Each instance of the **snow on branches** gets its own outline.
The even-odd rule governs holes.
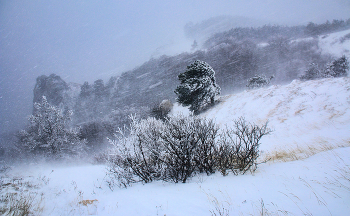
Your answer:
[[[34,110],[33,114],[29,116],[29,125],[27,129],[20,132],[19,139],[20,148],[26,152],[30,152],[56,158],[62,157],[66,155],[80,155],[84,150],[85,144],[85,140],[80,140],[78,134],[78,130],[74,128],[69,127],[71,112],[69,111],[64,113],[58,108],[49,104],[45,96],[43,96],[41,103],[34,103]]]

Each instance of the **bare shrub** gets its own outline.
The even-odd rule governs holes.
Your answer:
[[[155,180],[172,181],[176,183],[180,182],[184,183],[195,174],[204,172],[209,175],[219,170],[223,175],[227,175],[227,170],[231,170],[236,174],[241,173],[243,174],[254,166],[259,155],[259,151],[260,139],[265,135],[271,132],[267,127],[267,123],[260,127],[254,124],[247,123],[243,117],[234,122],[235,128],[231,129],[228,128],[219,134],[219,127],[215,124],[213,120],[209,120],[195,116],[180,116],[169,118],[164,121],[151,118],[140,120],[133,119],[129,129],[120,130],[116,136],[117,140],[109,140],[114,147],[108,157],[109,165],[109,174],[112,178],[109,182],[111,190],[116,180],[119,187],[126,187],[131,184],[137,182],[147,183]],[[129,130],[129,135],[126,136],[125,130]]]
[[[192,117],[192,116],[187,117],[179,116],[167,120],[161,134],[162,141],[165,151],[165,155],[164,162],[166,166],[165,175],[163,180],[168,180],[170,179],[175,182],[181,182],[185,183],[188,178],[192,176],[196,172],[205,172],[208,174],[215,172],[215,162],[216,140],[218,128],[212,120],[203,119],[196,116]]]
[[[232,150],[232,146],[225,140],[221,140],[221,144],[217,147],[216,158],[216,169],[224,176],[228,175],[227,170],[231,170],[233,169],[234,161],[234,156]],[[222,136],[223,139],[227,138],[224,136]]]
[[[197,166],[199,170],[199,172],[206,172],[207,174],[211,174],[215,172],[216,162],[216,155],[217,149],[216,142],[218,135],[219,127],[211,120],[203,119],[198,120],[200,121],[195,122],[196,133],[198,137],[199,144],[196,151],[195,161]]]
[[[225,157],[218,159],[219,169],[222,173],[226,173],[225,169],[229,168],[236,174],[240,173],[245,174],[249,170],[254,171],[256,168],[256,162],[259,155],[259,149],[260,141],[263,136],[273,132],[267,127],[267,123],[261,126],[251,123],[247,122],[243,117],[238,118],[240,119],[234,121],[234,128],[232,129],[228,128],[223,132],[221,142],[221,153],[219,153]],[[227,151],[223,153],[222,151]]]
[[[185,183],[188,178],[192,176],[192,174],[195,170],[195,155],[196,149],[198,142],[197,136],[194,132],[195,128],[195,120],[188,117],[181,117],[179,118],[173,118],[169,119],[166,123],[167,127],[163,130],[161,135],[163,143],[165,149],[165,153],[164,162],[167,168],[165,172],[164,180],[171,180],[176,183],[180,181],[181,182]]]

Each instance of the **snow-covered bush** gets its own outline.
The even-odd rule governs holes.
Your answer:
[[[147,183],[159,179],[162,174],[163,169],[161,161],[160,162],[163,150],[163,146],[160,141],[160,132],[163,126],[162,121],[151,118],[140,120],[131,115],[131,123],[129,129],[125,128],[122,130],[120,129],[116,135],[116,140],[110,140],[110,142],[114,147],[108,159],[110,163],[109,169],[109,173],[118,179],[120,185],[125,187],[131,183],[140,181]]]
[[[134,182],[142,182],[147,183],[155,180],[172,181],[176,183],[180,182],[184,183],[195,174],[205,172],[209,175],[218,170],[224,175],[227,175],[227,170],[231,170],[235,173],[244,173],[249,170],[254,166],[259,155],[258,147],[261,136],[271,133],[266,124],[261,127],[248,123],[242,117],[235,122],[235,128],[223,130],[222,134],[219,134],[219,127],[211,120],[194,116],[184,116],[181,115],[168,118],[164,121],[151,118],[140,120],[133,118],[128,132],[124,130],[120,130],[115,139],[109,141],[114,147],[109,155],[109,174],[112,178],[111,182],[117,180],[119,186],[125,187]]]
[[[175,92],[177,95],[177,101],[184,106],[191,106],[188,108],[196,114],[199,113],[201,109],[207,105],[214,103],[216,95],[220,94],[221,89],[216,83],[215,76],[215,72],[211,66],[207,63],[203,61],[197,60],[189,65],[184,73],[179,74],[178,77],[181,83],[176,89]]]
[[[339,58],[332,61],[332,62],[328,63],[326,67],[322,69],[319,69],[318,65],[314,63],[311,63],[309,67],[305,72],[306,73],[298,78],[301,80],[310,80],[319,78],[323,78],[342,77],[347,76],[347,72],[349,68],[349,63],[347,58],[343,54],[343,56]]]
[[[171,180],[176,183],[181,182],[185,183],[187,179],[191,177],[196,172],[202,172],[213,173],[215,169],[214,152],[215,154],[215,144],[218,128],[213,121],[202,118],[189,116],[186,117],[181,115],[176,117],[168,119],[165,123],[165,126],[161,132],[161,139],[164,149],[165,156],[163,160],[166,167],[163,180]]]
[[[327,78],[330,77],[342,77],[347,76],[347,71],[349,68],[349,63],[347,58],[344,55],[338,59],[335,60],[330,63],[325,70],[323,76]]]
[[[116,134],[117,140],[110,141],[115,147],[110,159],[111,164],[110,171],[117,179],[121,179],[121,185],[125,186],[130,183],[141,181],[145,183],[155,180],[160,180],[178,182],[185,182],[189,178],[197,171],[202,172],[213,173],[215,169],[214,153],[215,151],[215,140],[218,129],[212,121],[195,117],[176,116],[165,121],[158,120],[151,118],[140,120],[133,118],[130,127],[130,135],[126,136],[124,131],[120,131]]]
[[[85,140],[80,140],[77,128],[71,128],[69,124],[70,120],[71,112],[67,111],[65,114],[58,108],[49,104],[45,96],[43,96],[41,103],[34,103],[34,114],[29,117],[29,125],[27,129],[20,132],[18,136],[19,140],[19,148],[25,151],[40,154],[52,158],[58,158],[67,155],[78,155],[83,153],[85,149]]]
[[[308,68],[303,75],[298,78],[301,80],[311,80],[316,79],[321,77],[321,73],[317,64],[313,63],[311,63]]]
[[[270,83],[271,79],[275,78],[274,77],[274,76],[269,77],[271,78],[266,78],[266,76],[264,75],[255,75],[255,76],[248,79],[248,84],[245,86],[249,89],[262,88],[260,87],[268,86]]]
[[[205,172],[209,174],[215,173],[216,167],[216,158],[217,148],[216,144],[219,133],[218,134],[219,129],[218,125],[215,124],[213,120],[203,119],[198,118],[194,120],[195,134],[197,135],[198,143],[195,154],[195,160],[196,166],[199,172]]]

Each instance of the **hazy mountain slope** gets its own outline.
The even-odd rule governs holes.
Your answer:
[[[195,24],[191,22],[186,24],[184,28],[185,35],[190,39],[195,40],[198,42],[202,42],[207,39],[211,36],[217,33],[227,31],[234,28],[241,27],[255,27],[260,26],[266,23],[265,21],[239,16],[218,16],[214,17],[201,21],[203,22],[195,23]]]
[[[127,116],[136,110],[148,111],[166,98],[174,102],[176,97],[174,91],[178,83],[178,75],[186,70],[186,66],[199,59],[205,61],[211,65],[216,72],[216,81],[222,90],[222,94],[228,94],[245,88],[248,79],[256,74],[274,75],[273,84],[288,83],[302,74],[310,63],[316,63],[321,67],[332,60],[329,54],[339,55],[348,53],[349,47],[349,40],[347,36],[350,30],[321,36],[317,38],[306,38],[292,39],[297,35],[303,34],[304,27],[293,27],[265,26],[260,28],[241,28],[223,33],[211,38],[210,43],[206,49],[190,53],[184,53],[174,56],[162,56],[156,59],[151,59],[139,67],[124,73],[117,78],[112,78],[104,84],[102,80],[97,80],[93,83],[84,86],[85,92],[79,92],[79,85],[73,87],[57,76],[42,76],[38,78],[34,93],[35,93],[34,102],[38,102],[44,94],[48,99],[48,101],[63,108],[73,110],[73,119],[75,124],[105,121],[118,127],[127,122]],[[115,120],[117,118],[122,120]]]

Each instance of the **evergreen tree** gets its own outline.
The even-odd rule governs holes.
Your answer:
[[[347,76],[347,71],[349,68],[349,63],[346,57],[344,55],[338,59],[334,60],[330,65],[328,65],[324,73],[324,76],[327,77],[342,77]]]
[[[69,111],[64,114],[60,109],[49,104],[45,96],[43,96],[41,103],[34,103],[34,114],[29,117],[30,126],[26,130],[22,130],[19,135],[21,148],[29,152],[42,153],[48,156],[61,157],[66,154],[70,155],[74,154],[75,155],[82,153],[85,145],[85,140],[80,140],[78,134],[78,130],[69,128],[69,124],[71,120],[70,117],[72,113]]]
[[[95,99],[98,101],[101,101],[106,95],[104,83],[102,79],[99,79],[95,81],[93,87],[93,91],[95,95]]]
[[[90,97],[93,90],[91,86],[90,86],[88,82],[84,82],[84,83],[81,87],[81,91],[79,96],[82,98],[85,98]]]
[[[187,70],[183,73],[179,74],[180,85],[176,88],[175,92],[177,95],[177,102],[181,103],[184,106],[190,106],[189,109],[195,113],[197,113],[204,107],[209,104],[213,104],[216,95],[220,94],[220,87],[216,83],[215,76],[215,72],[211,66],[207,63],[203,61],[197,60],[187,67]]]

